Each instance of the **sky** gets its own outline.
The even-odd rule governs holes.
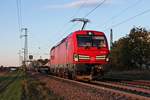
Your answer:
[[[122,37],[127,35],[133,27],[137,26],[144,27],[148,30],[150,29],[150,24],[149,20],[150,16],[150,11],[149,3],[150,5],[150,0],[107,0],[100,6],[92,11],[97,5],[103,2],[105,0],[18,0],[18,1],[22,1],[19,6],[20,10],[19,16],[20,14],[20,24],[21,28],[28,28],[28,40],[29,54],[34,56],[34,59],[44,58],[49,58],[49,52],[52,46],[53,46],[62,39],[66,36],[72,32],[81,29],[81,23],[73,23],[69,21],[75,18],[82,18],[84,17],[90,20],[86,28],[87,29],[101,31],[105,33],[109,41],[109,36],[111,27],[113,30],[113,36],[114,34],[113,40],[115,41]],[[23,56],[24,38],[20,38],[21,35],[24,35],[24,31],[20,32],[18,21],[17,5],[17,0],[7,0],[0,0],[0,56],[0,65],[9,66],[19,66],[19,49],[21,52],[21,56]],[[92,12],[87,16],[86,16],[91,10]]]

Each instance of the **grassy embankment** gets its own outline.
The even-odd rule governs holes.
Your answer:
[[[22,100],[63,100],[63,98],[56,95],[45,86],[46,84],[41,82],[38,80],[30,76],[26,75],[26,77],[24,81],[23,82],[23,93]]]
[[[10,72],[6,74],[2,75],[0,75],[0,100],[62,100],[62,98],[56,95],[47,88],[46,88],[45,84],[40,82],[40,81],[25,74],[25,72],[21,71],[15,72]]]
[[[21,96],[22,87],[21,86],[22,74],[24,73],[18,72],[11,72],[5,75],[0,77],[0,81],[1,79],[0,84],[0,99],[3,100],[20,100]]]

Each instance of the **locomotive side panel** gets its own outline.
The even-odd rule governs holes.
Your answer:
[[[66,46],[67,52],[66,50],[67,59],[66,64],[69,65],[73,64],[73,57],[74,45],[74,41],[73,36],[69,36],[67,39],[66,44],[67,42]]]
[[[66,51],[67,53],[66,45],[66,41],[63,42],[59,45],[57,49],[58,49],[57,55],[58,57],[57,64],[59,64],[59,66],[64,67],[62,66],[66,64],[66,56],[67,58]]]
[[[61,41],[61,43],[60,43],[56,46],[52,48],[50,53],[51,57],[50,55],[51,59],[51,63],[50,61],[51,65],[50,66],[51,72],[59,76],[64,77],[68,76],[68,73],[71,69],[72,71],[73,59],[72,61],[73,57],[73,48],[74,48],[72,36],[71,35]]]
[[[60,65],[58,66],[65,64],[66,62],[66,47],[65,42],[62,42],[62,43],[55,47],[51,52],[51,60],[52,58],[51,63],[53,65]]]

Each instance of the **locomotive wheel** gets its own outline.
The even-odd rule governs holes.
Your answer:
[[[68,79],[72,79],[72,77],[71,72],[68,72]]]
[[[64,78],[67,78],[68,80],[68,70],[66,68],[64,71]]]
[[[76,80],[76,76],[75,72],[72,72],[72,80]]]
[[[75,80],[76,79],[76,75],[75,72],[69,72],[68,74],[68,78],[72,80]]]

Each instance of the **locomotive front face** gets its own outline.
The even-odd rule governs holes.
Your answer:
[[[109,53],[108,46],[106,38],[104,34],[100,32],[86,32],[82,33],[76,34],[76,52],[74,54],[74,62],[77,64],[81,63],[90,64],[107,64],[107,63],[109,60],[108,55]]]

